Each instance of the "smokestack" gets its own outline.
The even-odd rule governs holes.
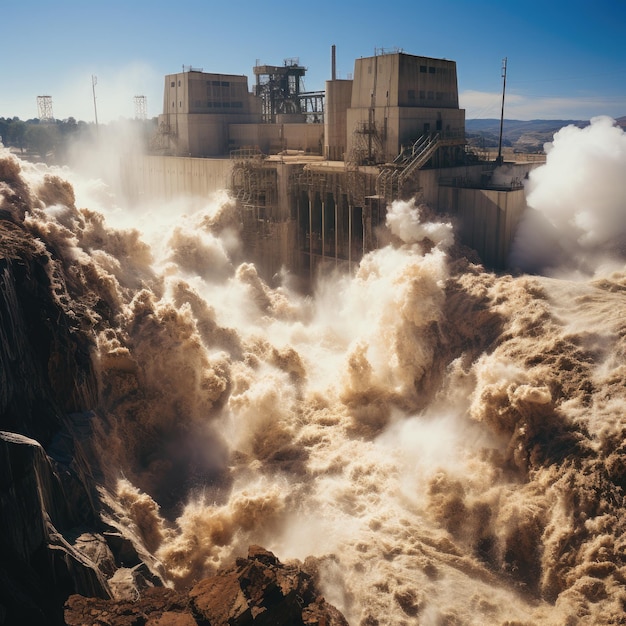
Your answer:
[[[333,44],[331,48],[331,65],[332,69],[331,72],[331,77],[334,82],[336,79],[336,46]]]

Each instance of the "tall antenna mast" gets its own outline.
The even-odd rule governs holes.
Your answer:
[[[496,160],[496,165],[501,165],[503,161],[502,154],[502,141],[503,131],[504,109],[505,100],[506,78],[507,62],[507,58],[505,57],[502,62],[502,73],[503,83],[502,100],[501,111],[500,128],[499,137],[498,156]]]
[[[94,109],[95,119],[96,129],[98,126],[97,108],[96,103],[96,96],[95,87],[97,83],[97,77],[94,75],[92,75],[92,89],[93,95]]]

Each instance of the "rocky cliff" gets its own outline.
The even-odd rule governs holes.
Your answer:
[[[62,623],[62,601],[72,591],[109,598],[110,594],[105,577],[95,564],[76,549],[77,538],[86,532],[100,532],[97,499],[93,477],[98,468],[87,461],[91,410],[97,402],[97,386],[91,359],[92,342],[79,307],[75,307],[54,252],[28,230],[24,219],[37,202],[22,179],[18,162],[5,158],[0,164],[0,415],[0,524],[3,530],[0,540],[0,611],[5,623]]]
[[[73,262],[70,248],[61,251],[62,238],[47,237],[32,215],[48,206],[63,206],[75,211],[72,187],[55,176],[46,176],[35,193],[23,178],[20,162],[4,153],[0,158],[0,529],[0,624],[38,624],[42,626],[64,624],[63,604],[72,595],[70,614],[76,616],[79,607],[89,607],[89,618],[81,617],[81,623],[95,623],[99,610],[110,611],[109,601],[134,603],[145,590],[152,590],[140,608],[156,599],[171,604],[178,595],[164,589],[158,564],[137,539],[127,535],[106,511],[106,468],[101,467],[101,452],[96,449],[94,433],[101,425],[101,384],[96,357],[96,333],[107,329],[113,309],[86,275],[90,269]],[[263,598],[266,592],[275,597],[280,586],[283,602],[301,612],[300,597],[308,597],[307,605],[318,601],[311,585],[294,570],[285,570],[276,560],[273,584],[258,588],[243,615],[271,611],[272,601]],[[199,597],[211,595],[213,610],[221,604],[221,593],[211,593],[212,583],[204,583]],[[288,589],[274,578],[288,571],[294,582]],[[259,571],[261,561],[270,557],[257,555],[246,571]],[[235,583],[230,571],[220,589]],[[244,600],[233,598],[238,611]]]

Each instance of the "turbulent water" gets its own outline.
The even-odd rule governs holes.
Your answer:
[[[626,484],[626,272],[625,268],[626,138],[608,119],[599,119],[586,129],[566,128],[555,136],[546,165],[532,173],[528,188],[529,209],[513,254],[516,266],[538,275],[496,276],[462,259],[451,226],[414,202],[392,204],[387,219],[389,245],[366,256],[353,276],[326,276],[308,298],[289,290],[288,276],[274,289],[262,281],[254,266],[242,260],[235,207],[225,193],[211,199],[123,208],[101,181],[81,180],[74,172],[21,163],[21,173],[34,199],[27,218],[28,228],[60,255],[69,279],[83,283],[91,296],[83,301],[96,341],[101,400],[99,446],[107,473],[104,491],[119,523],[138,536],[159,560],[170,584],[183,586],[244,554],[251,543],[262,544],[284,561],[297,558],[318,574],[326,597],[354,624],[624,624],[626,567],[624,488]]]

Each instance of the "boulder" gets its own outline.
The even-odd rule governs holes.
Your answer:
[[[258,546],[250,546],[247,558],[239,558],[232,567],[221,570],[215,575],[200,581],[185,594],[164,588],[148,588],[135,602],[104,600],[72,595],[65,604],[65,621],[70,626],[83,626],[89,624],[106,624],[110,626],[183,626],[205,625],[214,626],[228,625],[232,626],[263,625],[282,626],[347,626],[347,621],[336,608],[324,601],[311,576],[304,571],[299,564],[282,564],[273,553]]]

